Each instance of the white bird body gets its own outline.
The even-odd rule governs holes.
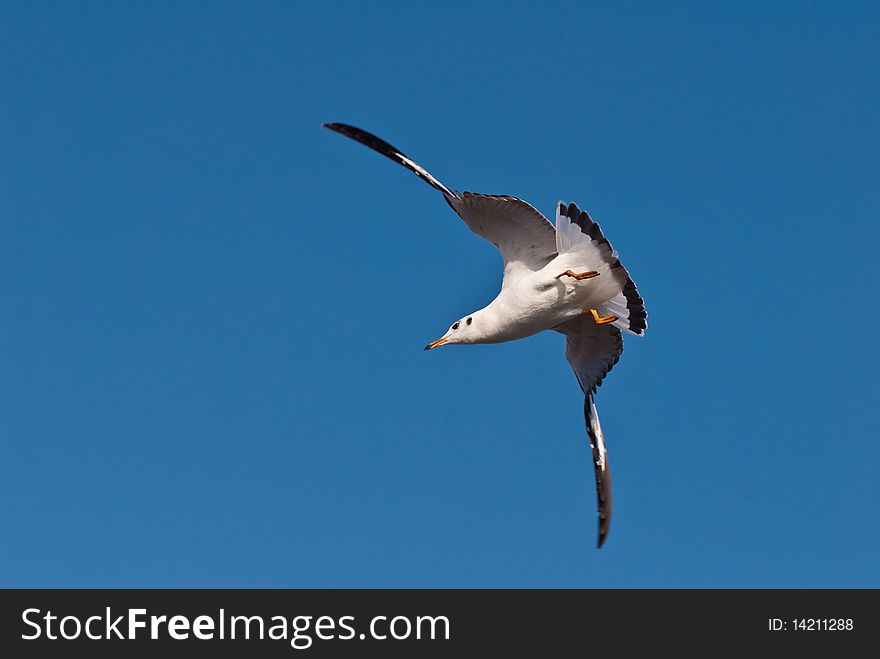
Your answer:
[[[647,326],[644,304],[631,278],[597,224],[574,204],[557,203],[555,226],[531,205],[515,197],[454,192],[395,147],[366,131],[344,124],[324,124],[328,128],[356,140],[410,170],[436,190],[473,231],[499,248],[505,265],[500,293],[489,305],[453,323],[445,335],[427,346],[425,350],[448,344],[479,344],[504,342],[524,338],[549,329],[566,335],[566,356],[583,391],[586,428],[592,450],[599,511],[598,547],[603,545],[611,525],[611,483],[605,441],[594,400],[596,389],[620,357],[623,348],[622,331],[642,336]]]
[[[517,340],[551,329],[584,314],[585,310],[602,308],[606,302],[622,292],[622,287],[612,277],[602,277],[600,268],[608,268],[604,264],[592,263],[580,252],[571,252],[559,255],[539,271],[524,275],[503,288],[490,304],[469,315],[473,320],[473,328],[469,335],[456,343],[488,344]],[[600,276],[580,281],[567,277],[557,277],[567,270],[578,272],[591,271],[600,271]]]

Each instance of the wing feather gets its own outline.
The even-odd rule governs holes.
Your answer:
[[[504,261],[504,285],[519,276],[540,269],[556,256],[555,229],[548,219],[528,203],[515,197],[477,194],[469,192],[459,193],[451,190],[421,166],[391,144],[368,132],[350,125],[338,123],[327,123],[325,127],[361,143],[404,167],[442,193],[447,202],[464,221],[472,231],[495,245],[501,253]]]
[[[572,367],[585,396],[584,407],[586,430],[592,451],[598,508],[598,547],[603,546],[610,528],[612,504],[612,494],[610,468],[604,437],[594,399],[596,390],[619,359],[623,348],[621,330],[610,324],[598,325],[591,316],[584,315],[562,324],[554,329],[566,335],[566,357]]]
[[[337,123],[327,123],[322,126],[361,143],[404,167],[445,195],[454,195],[451,191],[422,167],[413,161],[392,145],[371,133],[347,124]]]
[[[464,192],[454,197],[447,197],[447,202],[465,222],[473,232],[495,245],[501,253],[504,261],[504,276],[502,288],[521,276],[541,269],[556,256],[556,231],[552,223],[536,209],[523,200],[513,197]]]
[[[584,408],[585,424],[592,452],[597,495],[598,513],[598,534],[597,545],[600,549],[607,538],[610,528],[612,505],[612,493],[610,469],[603,433],[592,393],[585,395]]]

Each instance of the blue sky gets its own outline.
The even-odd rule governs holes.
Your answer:
[[[880,587],[880,450],[877,439],[877,268],[880,156],[880,11],[875,3],[406,3],[363,6],[359,3],[5,2],[0,14],[0,586],[207,586]],[[601,224],[635,279],[650,311],[647,337],[626,339],[625,353],[597,397],[613,465],[615,511],[609,542],[596,551],[595,492],[578,388],[555,333],[509,344],[421,351],[457,318],[491,301],[500,282],[500,260],[493,248],[468,232],[435,191],[367,149],[319,127],[326,120],[356,124],[396,144],[452,188],[520,196],[549,215],[558,199],[578,202]]]

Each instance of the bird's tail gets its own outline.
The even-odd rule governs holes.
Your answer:
[[[566,204],[560,201],[557,206],[556,223],[556,237],[558,254],[576,254],[584,268],[600,272],[602,276],[590,285],[601,288],[607,302],[597,310],[606,316],[617,316],[614,326],[637,335],[643,335],[647,326],[647,316],[643,300],[630,276],[619,260],[618,254],[605,237],[598,224],[594,222],[587,212],[579,209],[576,204]]]
[[[613,322],[614,326],[638,336],[643,336],[647,325],[647,316],[643,301],[631,279],[628,279],[624,286],[623,291],[598,307],[599,313],[604,316],[616,316],[617,320]]]
[[[581,212],[575,204],[567,205],[561,201],[557,204],[556,225],[556,235],[557,253],[562,254],[584,250],[589,250],[591,246],[591,237],[588,233],[583,231],[579,223],[579,217]],[[602,257],[609,262],[617,256],[609,246],[606,254],[596,248],[594,257]]]

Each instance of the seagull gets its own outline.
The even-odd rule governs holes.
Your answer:
[[[597,223],[574,203],[557,203],[555,228],[545,216],[528,203],[516,197],[453,191],[394,146],[366,131],[343,123],[327,123],[322,126],[355,140],[408,169],[444,196],[445,200],[474,233],[492,243],[501,253],[504,270],[500,292],[489,305],[455,321],[444,335],[426,346],[425,351],[452,344],[488,344],[517,340],[550,329],[566,336],[566,356],[583,391],[586,429],[592,451],[598,503],[598,547],[602,548],[610,528],[612,501],[610,469],[604,436],[595,404],[596,391],[623,351],[622,330],[641,337],[645,333],[647,316],[642,296]]]

